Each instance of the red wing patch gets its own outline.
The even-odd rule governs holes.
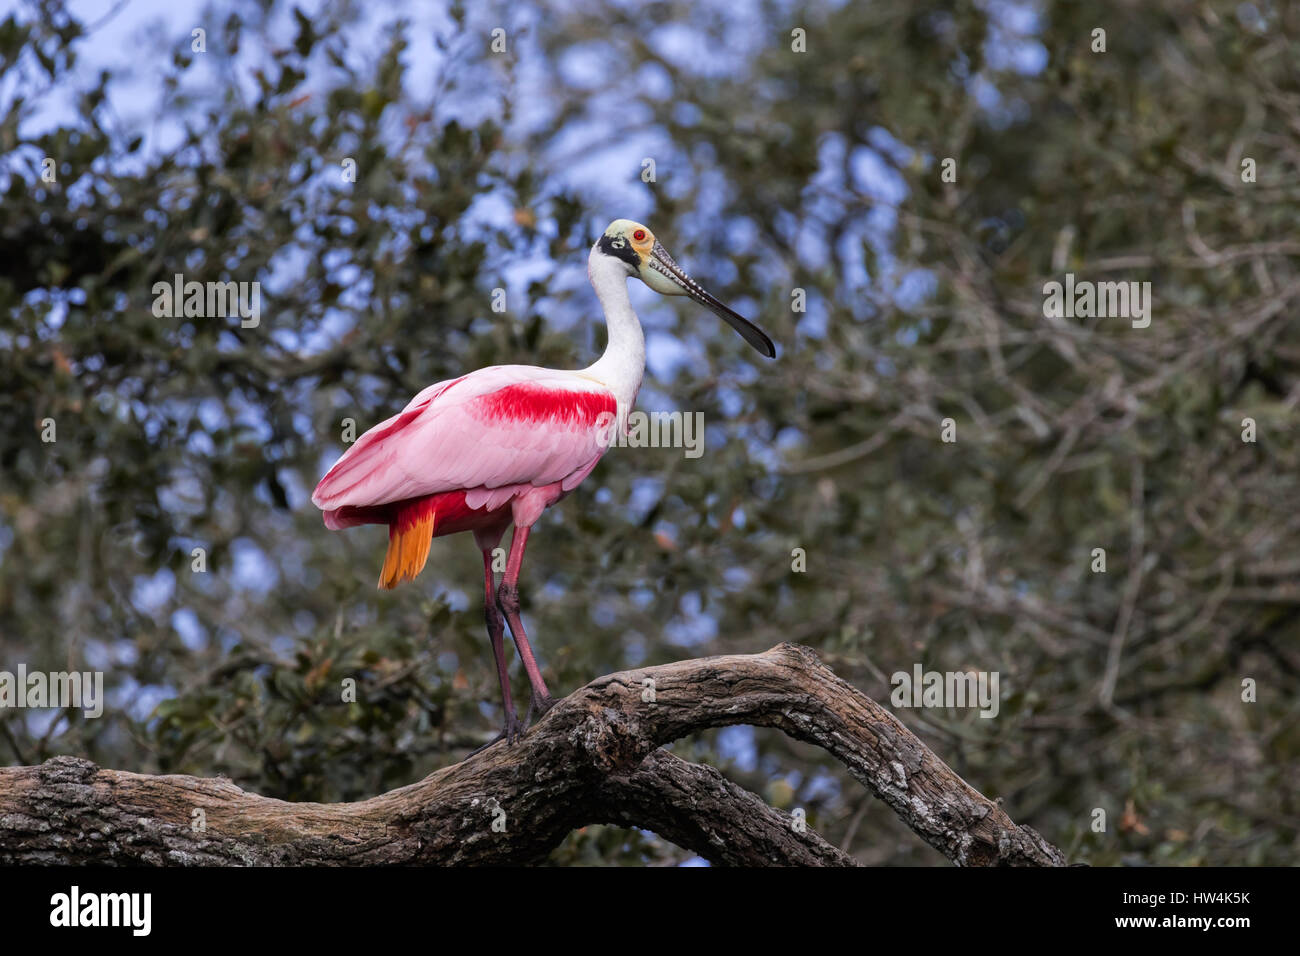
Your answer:
[[[528,424],[562,424],[585,427],[597,422],[602,413],[615,415],[617,407],[614,397],[609,392],[565,390],[529,383],[521,383],[504,387],[484,396],[478,403],[489,418]]]

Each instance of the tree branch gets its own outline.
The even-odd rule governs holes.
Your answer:
[[[891,714],[840,679],[807,648],[784,643],[762,654],[707,658],[627,671],[599,678],[561,701],[513,748],[501,743],[408,786],[353,804],[293,804],[248,793],[226,780],[101,770],[87,760],[58,756],[39,766],[0,769],[0,863],[125,863],[199,865],[515,864],[539,861],[573,829],[596,822],[645,827],[717,864],[852,865],[853,859],[706,766],[691,764],[658,748],[702,729],[738,724],[774,727],[827,750],[925,840],[959,865],[1064,865],[1063,855],[1029,828],[1016,825],[999,806],[972,789]]]

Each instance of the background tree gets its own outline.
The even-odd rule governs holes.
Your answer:
[[[709,319],[633,290],[651,343],[642,407],[705,412],[707,454],[622,448],[540,525],[527,577],[529,619],[553,688],[565,692],[609,671],[796,640],[816,647],[842,677],[884,702],[895,670],[997,670],[1006,696],[995,720],[967,711],[895,711],[950,764],[1080,861],[1289,863],[1297,847],[1298,524],[1300,90],[1297,10],[1285,4],[825,3],[485,4],[405,22],[343,2],[304,12],[288,3],[228,1],[146,31],[138,20],[111,68],[86,65],[124,20],[83,23],[49,0],[0,19],[0,416],[0,666],[104,669],[113,693],[105,715],[0,713],[0,745],[15,765],[66,752],[124,769],[228,775],[250,790],[291,800],[349,800],[380,793],[459,759],[499,725],[473,552],[459,539],[437,541],[420,582],[386,595],[374,591],[383,531],[326,532],[307,495],[341,447],[346,418],[364,431],[429,383],[490,363],[584,366],[601,346],[597,306],[583,274],[587,246],[616,215],[646,220],[690,270],[780,340],[780,359],[761,366]],[[781,808],[806,807],[810,825],[867,863],[941,861],[821,752],[768,730],[729,727],[676,745]],[[185,278],[263,282],[262,321],[155,318],[153,283]],[[1042,287],[1070,272],[1081,279],[1150,281],[1152,320],[1048,318]],[[594,826],[571,836],[552,861],[673,861],[687,855],[648,832]],[[358,704],[338,703],[344,677],[362,686]],[[1107,832],[1091,832],[1095,807],[1108,811]]]

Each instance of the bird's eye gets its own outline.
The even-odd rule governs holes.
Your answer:
[[[644,230],[637,229],[633,234],[633,239],[639,242],[642,241],[646,238],[646,234]]]

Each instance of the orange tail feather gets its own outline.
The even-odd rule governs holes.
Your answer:
[[[379,589],[392,589],[403,581],[414,579],[423,568],[428,558],[435,522],[436,514],[431,512],[418,516],[409,524],[394,520],[389,526],[389,541],[385,560],[378,584]]]

